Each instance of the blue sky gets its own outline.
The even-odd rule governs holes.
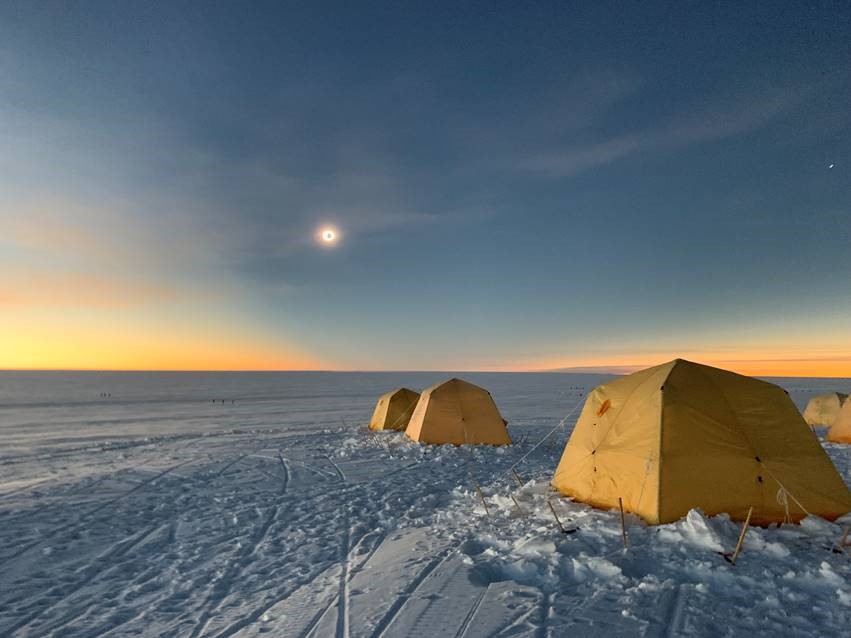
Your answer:
[[[851,90],[851,10],[841,3],[790,4],[642,3],[363,3],[11,3],[0,9],[0,221],[6,218],[0,265],[6,267],[9,325],[33,325],[56,340],[74,323],[82,330],[192,333],[197,324],[210,325],[211,340],[278,352],[280,367],[428,369],[544,368],[650,362],[668,354],[738,361],[832,361],[830,371],[851,369],[851,251],[849,101]],[[342,240],[331,251],[315,245],[314,231],[327,222],[339,228]]]

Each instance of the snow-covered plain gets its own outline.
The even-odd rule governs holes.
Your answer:
[[[696,511],[675,524],[648,527],[628,516],[629,550],[623,551],[619,515],[557,498],[552,503],[570,534],[560,533],[547,504],[548,483],[577,414],[517,467],[526,485],[519,488],[509,469],[606,377],[570,374],[464,374],[492,391],[517,445],[504,449],[418,446],[399,433],[372,434],[364,429],[377,395],[399,384],[419,388],[451,375],[427,373],[282,373],[278,374],[0,373],[0,635],[5,636],[522,636],[846,636],[851,635],[851,556],[833,551],[842,527],[810,518],[800,525],[751,530],[735,567],[720,554],[733,550],[740,527],[723,517],[706,518]],[[800,408],[817,391],[851,389],[851,380],[781,379]],[[851,481],[851,446],[823,444],[847,482]],[[481,485],[490,512],[487,516],[474,485]]]

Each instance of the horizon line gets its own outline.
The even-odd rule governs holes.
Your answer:
[[[499,370],[489,369],[327,369],[176,369],[88,368],[0,368],[0,373],[47,372],[64,373],[176,373],[182,374],[197,373],[221,373],[228,374],[251,373],[372,373],[457,373],[522,374],[580,374],[600,376],[623,376],[650,366],[639,367],[631,366],[613,366],[611,370],[584,370],[580,367],[575,368]],[[783,378],[851,379],[851,376],[807,375],[742,375],[754,377]],[[635,368],[634,370],[624,371],[624,367]]]

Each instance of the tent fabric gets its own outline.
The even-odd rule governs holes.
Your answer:
[[[851,444],[851,400],[846,400],[829,430],[826,437],[828,441]]]
[[[506,424],[488,391],[475,385],[457,378],[437,384],[423,391],[406,431],[407,436],[413,440],[427,443],[460,445],[472,444],[508,445],[512,443],[507,431]]]
[[[851,510],[851,494],[829,458],[785,391],[776,385],[711,367],[679,359],[600,385],[590,393],[556,470],[552,485],[563,494],[603,509],[617,507],[620,496],[626,509],[654,524],[676,521],[696,507],[711,515],[727,512],[733,520],[743,520],[753,505],[753,523],[761,525],[786,520],[787,506],[789,519],[796,521],[811,513],[833,520]]]
[[[405,430],[420,396],[418,392],[405,388],[398,388],[383,395],[378,399],[368,428],[375,431],[388,430]]]
[[[832,392],[824,394],[818,395],[810,399],[803,415],[806,422],[812,426],[832,426],[848,396],[849,395],[836,392]]]

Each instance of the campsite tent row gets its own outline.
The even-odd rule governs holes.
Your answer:
[[[624,508],[653,524],[673,522],[697,507],[709,515],[728,513],[733,520],[743,520],[753,506],[752,522],[760,524],[799,520],[810,514],[833,520],[851,511],[851,492],[784,389],[770,383],[712,367],[679,359],[619,378],[590,392],[551,482],[560,493],[599,508],[611,509],[622,500]],[[411,410],[406,432],[414,440],[435,443],[510,443],[507,432],[501,440],[479,440],[480,429],[506,430],[488,392],[456,379],[425,390]],[[386,423],[402,422],[407,409],[401,397],[397,408],[390,405],[395,392],[382,396],[373,418]],[[838,422],[851,440],[851,402],[846,402]]]
[[[804,413],[804,419],[810,426],[825,426],[829,428],[826,438],[829,442],[851,443],[851,403],[848,399],[848,395],[840,392],[831,392],[813,397],[808,403]]]
[[[404,430],[409,438],[426,443],[462,445],[471,444],[510,445],[511,441],[506,428],[507,423],[500,414],[489,392],[480,387],[456,377],[429,387],[420,394],[406,388],[400,388],[387,393],[379,398],[369,426],[373,430]]]

